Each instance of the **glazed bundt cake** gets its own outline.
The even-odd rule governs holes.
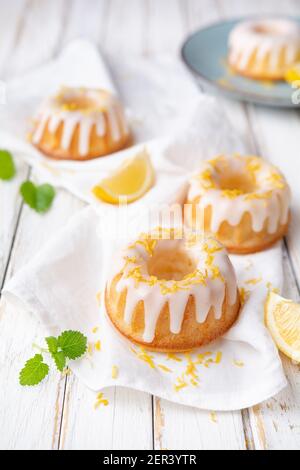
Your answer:
[[[222,243],[231,253],[250,253],[262,250],[281,238],[287,231],[289,219],[290,189],[284,177],[277,168],[257,156],[227,156],[223,155],[202,163],[200,168],[191,179],[185,210],[185,222],[192,228],[208,232]]]
[[[119,332],[130,340],[150,349],[158,351],[184,351],[204,345],[225,333],[237,318],[240,304],[234,270],[225,249],[214,239],[197,239],[196,235],[176,239],[176,230],[159,229],[147,234],[143,234],[120,254],[117,264],[107,283],[105,297],[105,303],[108,316]]]
[[[75,88],[62,88],[58,94],[48,99],[43,103],[38,111],[30,137],[31,143],[46,155],[53,158],[71,160],[86,160],[106,155],[124,148],[130,143],[131,137],[121,104],[116,97],[109,92],[101,89]]]
[[[238,23],[233,29],[229,36],[229,63],[233,70],[242,75],[257,79],[274,80],[280,80],[284,78],[285,73],[288,68],[300,59],[300,27],[296,22],[286,19],[281,19],[275,18],[271,19],[251,20]]]

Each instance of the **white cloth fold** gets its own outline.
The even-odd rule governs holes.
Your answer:
[[[231,256],[240,285],[249,296],[242,309],[238,320],[224,337],[190,354],[167,355],[160,353],[146,353],[117,334],[106,318],[103,301],[99,307],[97,299],[99,291],[103,294],[104,284],[114,251],[131,235],[135,234],[147,224],[147,211],[164,203],[181,202],[185,192],[187,179],[202,159],[211,157],[219,153],[242,152],[247,150],[230,126],[218,103],[212,98],[200,96],[183,71],[174,76],[174,64],[166,62],[163,71],[172,75],[172,92],[166,91],[170,103],[180,97],[185,120],[172,118],[166,139],[153,139],[160,134],[150,133],[149,126],[140,134],[149,141],[147,145],[156,173],[156,184],[142,199],[130,205],[126,211],[91,199],[90,187],[128,155],[135,152],[134,148],[94,162],[85,163],[79,168],[78,164],[47,161],[22,140],[20,124],[24,118],[26,107],[19,95],[15,94],[16,109],[23,110],[16,131],[12,131],[15,115],[11,116],[8,124],[0,133],[3,145],[14,147],[19,156],[29,161],[53,182],[66,188],[93,205],[76,215],[48,244],[44,249],[6,284],[3,297],[37,316],[50,334],[56,334],[65,329],[78,329],[87,334],[94,353],[70,365],[72,369],[85,384],[94,390],[113,385],[125,386],[145,391],[178,403],[216,410],[232,410],[251,406],[274,395],[287,384],[278,353],[263,323],[263,303],[269,286],[282,288],[282,254],[280,243],[261,253],[249,256]],[[68,67],[71,50],[75,68],[83,52],[87,56],[85,71],[87,78],[91,78],[88,71],[94,70],[94,86],[102,86],[101,77],[107,77],[103,63],[91,45],[80,42],[69,45],[59,60],[31,74],[35,80],[51,67],[55,69],[56,85],[67,79],[63,72]],[[147,79],[142,92],[150,91],[155,108],[169,82],[160,74],[161,64],[151,64],[147,70]],[[130,69],[136,73],[134,80],[129,74],[128,82],[136,84],[146,71],[140,71],[137,63]],[[165,132],[169,114],[157,116],[156,131],[161,125]],[[191,360],[196,366],[197,384],[191,372]],[[86,85],[89,81],[77,76],[76,84]],[[10,90],[21,89],[21,78]],[[187,100],[182,90],[182,83],[186,83]],[[94,345],[101,341],[101,350]],[[125,226],[130,228],[130,234],[126,233]],[[135,114],[139,108],[134,102]],[[132,87],[127,95],[132,97]],[[124,82],[122,91],[127,92]],[[120,225],[123,234],[120,240]]]

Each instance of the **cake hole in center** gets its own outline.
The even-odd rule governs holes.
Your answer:
[[[270,25],[268,24],[258,24],[253,27],[254,32],[264,35],[278,35],[282,34],[282,31],[280,27],[275,25],[275,24]]]
[[[63,109],[71,111],[86,111],[95,108],[95,104],[94,101],[85,96],[78,96],[74,97],[70,96],[64,96],[58,99],[59,106],[60,105]]]
[[[155,250],[153,256],[149,259],[148,264],[148,271],[150,275],[154,275],[159,279],[170,280],[174,280],[178,281],[183,279],[187,275],[193,272],[196,268],[196,262],[184,251],[178,249],[170,250]]]
[[[239,173],[235,173],[237,174],[225,174],[220,177],[220,182],[219,182],[221,190],[237,190],[243,193],[247,193],[251,192],[255,190],[255,186],[251,177],[245,174]]]

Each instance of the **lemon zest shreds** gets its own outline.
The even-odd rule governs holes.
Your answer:
[[[177,362],[182,362],[182,359],[173,353],[167,353],[167,360],[173,360]]]
[[[209,160],[208,161],[209,164],[217,171],[219,170],[218,165],[219,164],[223,161],[224,163],[224,156],[222,155],[218,155],[220,156],[217,156]]]
[[[162,364],[158,364],[157,367],[161,369],[162,371],[170,373],[171,371],[172,373],[172,370],[166,366]]]
[[[271,198],[272,193],[270,192],[272,191],[267,191],[265,192],[260,192],[262,193],[256,192],[250,193],[246,195],[245,195],[244,199],[247,201],[248,200],[254,200],[256,199],[261,200],[261,199],[265,200]]]
[[[248,299],[251,292],[243,287],[242,286],[239,290],[239,293],[241,306],[243,306]]]
[[[244,366],[244,362],[239,360],[233,360],[234,365],[236,365],[238,367],[242,367]]]
[[[218,266],[212,265],[214,266],[210,266],[210,268],[212,275],[212,279],[219,279],[223,282],[225,282],[223,275],[222,275]]]
[[[209,169],[207,169],[203,171],[202,172],[199,176],[199,178],[204,189],[215,189],[216,187],[216,186],[213,180],[211,172]]]
[[[260,278],[253,278],[245,281],[246,284],[251,285],[255,285],[260,282],[262,281],[262,277],[258,277]]]
[[[130,264],[136,264],[137,262],[137,257],[135,256],[130,257],[128,256],[124,256],[125,264],[123,268],[123,270]]]
[[[188,353],[186,356],[187,360],[187,364],[185,372],[186,375],[190,375],[193,379],[198,379],[196,363],[192,360],[190,355]]]
[[[226,190],[222,190],[221,195],[230,199],[234,199],[243,194],[244,194],[244,191],[237,189],[224,189]]]
[[[101,344],[100,340],[97,340],[94,345],[95,349],[95,350],[100,351],[101,349]]]
[[[209,368],[209,365],[212,363],[214,363],[214,360],[211,358],[208,359],[203,363],[206,368]]]
[[[176,382],[173,387],[176,392],[177,392],[184,388],[188,386],[188,384],[184,378],[184,374],[180,375],[182,376],[177,377]]]
[[[139,239],[129,246],[129,249],[135,248],[138,244],[139,245],[143,246],[146,252],[151,256],[152,256],[157,243],[157,239],[152,239],[146,234],[141,234]]]
[[[112,377],[113,379],[117,379],[118,378],[119,370],[117,366],[115,365],[113,365],[112,368]]]
[[[214,361],[217,365],[218,364],[221,362],[222,358],[222,352],[220,351],[219,350],[216,354],[216,356]]]
[[[276,188],[279,189],[283,189],[285,186],[282,176],[278,173],[274,172],[266,179]]]
[[[222,250],[223,248],[216,240],[212,239],[208,242],[210,243],[204,243],[203,248],[204,251],[209,254],[213,254],[217,252]]]
[[[96,333],[99,329],[99,328],[100,327],[96,326],[92,328],[92,333]]]
[[[110,403],[109,402],[106,398],[105,400],[103,393],[99,392],[96,397],[96,401],[94,405],[94,409],[98,408],[101,405],[106,406]]]
[[[191,378],[190,381],[191,385],[195,386],[195,387],[199,386],[199,383],[197,379]]]
[[[213,354],[210,352],[205,352],[203,353],[197,354],[197,363],[199,364],[203,364],[205,360],[205,358]]]
[[[210,419],[213,423],[217,423],[217,416],[215,411],[211,411],[210,414]]]
[[[156,367],[154,362],[153,360],[154,358],[155,357],[149,354],[143,349],[142,348],[140,352],[137,352],[137,357],[141,360],[148,364],[151,367],[149,368],[155,369]]]
[[[94,349],[94,343],[90,342],[89,341],[87,349],[87,353],[91,356],[93,355]]]
[[[266,285],[266,286],[268,290],[273,292],[277,294],[280,292],[279,288],[273,287],[272,283],[271,282],[267,282]]]

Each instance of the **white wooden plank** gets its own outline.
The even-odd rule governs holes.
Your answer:
[[[242,417],[240,412],[209,412],[190,407],[183,406],[168,402],[164,400],[155,399],[156,404],[155,409],[155,448],[159,450],[167,449],[174,450],[207,450],[212,449],[219,450],[223,449],[230,450],[242,450],[246,448]]]
[[[151,402],[148,395],[128,389],[112,387],[103,391],[103,397],[109,401],[107,406],[101,405],[95,409],[96,398],[95,393],[90,391],[73,376],[68,377],[60,443],[60,449],[118,449],[122,450],[131,449],[152,449],[152,417]]]
[[[7,76],[12,76],[24,72],[50,58],[53,53],[55,52],[60,41],[64,26],[64,8],[65,2],[58,0],[53,0],[50,2],[42,2],[36,0],[26,3],[26,9],[24,13],[23,23],[16,41],[14,54],[10,57],[5,70]]]
[[[2,1],[1,6],[0,26],[1,28],[1,42],[0,55],[1,73],[0,75],[3,79],[3,65],[8,59],[11,52],[20,33],[23,24],[22,17],[26,10],[26,0],[18,0],[14,2],[6,2]]]
[[[34,353],[31,346],[33,342],[40,343],[46,332],[36,320],[23,311],[11,307],[3,309],[0,318],[0,343],[1,351],[0,355],[5,365],[0,367],[0,382],[7,385],[0,388],[0,421],[6,433],[1,433],[0,446],[7,449],[22,448],[27,449],[32,448],[36,449],[57,447],[64,390],[64,382],[54,369],[46,382],[35,388],[24,388],[18,385],[18,372],[28,358]],[[29,261],[47,242],[51,236],[59,230],[67,221],[69,216],[80,208],[82,204],[61,190],[57,195],[53,209],[43,215],[37,214],[27,207],[23,209],[8,271],[7,278]]]
[[[283,2],[279,0],[253,0],[244,2],[239,0],[217,0],[217,4],[220,15],[225,18],[228,18],[241,16],[265,14],[267,15],[282,14],[286,15],[299,13],[300,5],[299,7],[299,2],[291,0],[286,0]]]
[[[186,22],[186,29],[188,34],[190,34],[196,30],[196,29],[212,23],[218,21],[220,17],[220,14],[215,1],[209,0],[203,0],[199,2],[198,0],[182,0],[182,2],[186,12],[185,16]]]
[[[147,2],[142,2],[138,0],[132,0],[129,2],[125,2],[121,0],[114,0],[109,3],[110,6],[107,18],[106,32],[105,37],[102,43],[106,54],[126,58],[126,56],[140,55],[146,52],[146,34],[149,17],[147,15]],[[98,45],[101,47],[101,40]]]
[[[164,0],[162,3],[155,0],[148,0],[148,12],[147,16],[148,20],[145,26],[147,27],[146,36],[147,45],[146,50],[148,54],[162,54],[171,53],[177,55],[178,51],[186,32],[185,25],[185,20],[183,16],[184,4],[176,0]]]
[[[14,232],[20,208],[20,202],[18,199],[18,190],[20,183],[26,176],[28,169],[26,165],[22,164],[18,164],[17,171],[17,175],[13,181],[5,182],[0,180],[0,286],[1,286]],[[5,74],[5,67],[8,57],[12,52],[15,45],[15,41],[19,34],[22,27],[22,21],[19,21],[21,15],[24,10],[25,1],[18,1],[13,6],[11,2],[6,2],[2,5],[0,19],[1,40],[0,57],[0,78],[4,80]],[[6,104],[0,104],[0,106],[6,106]]]
[[[62,44],[64,44],[76,38],[82,37],[98,43],[101,37],[100,46],[105,36],[107,22],[111,3],[107,0],[89,0],[89,2],[80,0],[76,0],[71,3],[73,4],[68,3],[68,8],[66,14],[64,33]]]

